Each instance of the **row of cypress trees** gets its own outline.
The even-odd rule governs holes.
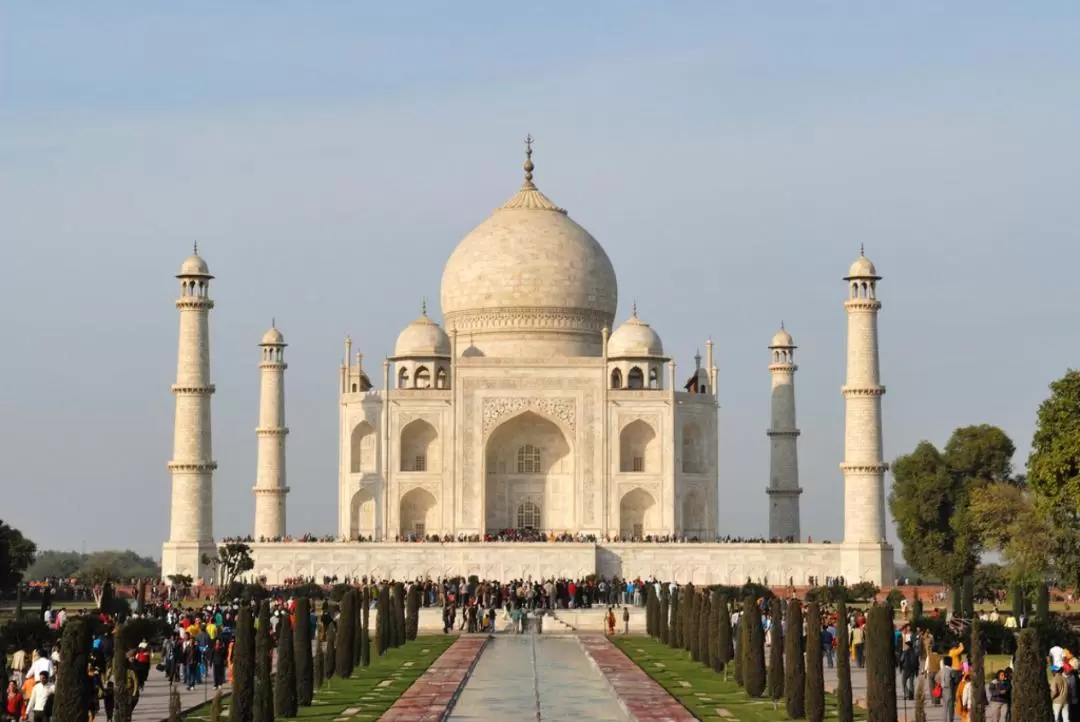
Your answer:
[[[675,587],[663,584],[658,593],[654,585],[649,587],[646,603],[646,632],[661,643],[687,651],[691,659],[727,676],[729,667],[733,667],[735,681],[754,699],[768,695],[776,707],[783,698],[789,718],[823,722],[826,711],[821,640],[822,619],[820,605],[811,602],[807,609],[808,634],[804,637],[802,603],[797,599],[787,603],[786,620],[782,625],[783,607],[779,598],[770,599],[770,656],[768,666],[765,657],[765,633],[762,622],[762,608],[754,596],[747,596],[741,600],[739,623],[734,630],[731,622],[732,605],[738,602],[717,589],[697,589],[691,584]],[[837,668],[839,681],[837,718],[841,722],[853,722],[850,664],[845,653],[840,653]],[[874,635],[885,642],[875,645],[892,654],[891,610],[881,606],[875,616],[891,627],[886,634],[881,627]],[[892,681],[892,707],[884,706],[884,715],[892,713],[891,722],[895,721],[895,677],[890,657],[888,667]],[[846,626],[840,624],[839,648],[846,651],[848,644]],[[846,618],[846,609],[842,602],[837,610],[841,618]]]

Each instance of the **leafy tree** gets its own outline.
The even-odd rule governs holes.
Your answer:
[[[982,425],[956,428],[942,452],[926,441],[921,442],[912,453],[898,458],[892,465],[894,481],[889,500],[899,536],[904,546],[904,556],[912,568],[921,574],[940,578],[950,586],[957,587],[976,567],[982,548],[981,540],[970,512],[970,501],[974,490],[987,485],[1007,481],[1012,478],[1011,460],[1016,448],[1006,434],[995,426]]]
[[[1008,579],[1005,568],[996,564],[981,564],[974,571],[972,575],[972,596],[974,602],[997,602],[999,592],[1008,588]],[[977,503],[973,500],[973,507]]]
[[[666,583],[660,584],[660,644],[666,644],[671,632],[669,628],[669,614],[671,606],[671,592],[669,591],[670,585]]]
[[[973,522],[985,547],[999,551],[1006,564],[1004,569],[995,565],[981,565],[974,572],[974,590],[976,599],[982,599],[1007,586],[1028,586],[1042,580],[1045,570],[1052,562],[1052,553],[1059,545],[1053,541],[1055,533],[1051,514],[1048,509],[1037,504],[1036,496],[1031,489],[1011,483],[995,483],[977,489],[972,493],[971,508]]]
[[[755,698],[763,696],[766,686],[766,676],[764,646],[764,631],[762,623],[760,608],[753,597],[746,597],[744,601],[743,616],[746,621],[748,643],[743,661],[744,667],[743,672],[745,689],[749,696]]]
[[[848,590],[847,599],[854,601],[869,601],[874,599],[880,591],[879,587],[871,582],[865,581],[861,581],[851,586]]]
[[[1053,718],[1044,657],[1040,650],[1038,634],[1034,628],[1027,628],[1020,633],[1018,648],[1016,653],[1012,692],[1011,722],[1044,722]]]
[[[866,631],[866,668],[867,690],[868,722],[894,722],[897,718],[896,695],[896,679],[893,646],[894,630],[891,611],[887,606],[873,605],[867,614]]]
[[[984,657],[984,644],[982,623],[978,618],[974,618],[971,627],[971,643],[970,647],[972,698],[969,717],[972,720],[985,722],[987,700],[985,694],[986,683]]]
[[[87,670],[92,636],[88,621],[83,618],[76,618],[65,622],[61,644],[61,657],[64,663],[58,666],[53,703],[53,713],[51,719],[55,722],[86,722],[89,710],[89,701],[86,691]]]
[[[805,661],[802,648],[803,640],[803,619],[801,602],[795,598],[788,601],[785,642],[786,672],[787,714],[792,719],[801,719],[805,717],[805,694],[806,678]]]
[[[31,580],[42,580],[50,578],[70,578],[75,577],[77,572],[84,562],[86,555],[75,551],[43,550],[36,555],[33,562],[25,572],[25,578]]]
[[[771,625],[770,630],[770,660],[768,670],[768,692],[776,709],[779,700],[783,698],[785,691],[784,686],[785,682],[782,610],[782,604],[779,598],[773,597],[769,603]]]
[[[847,611],[845,602],[841,600],[837,606],[837,659],[836,663],[837,681],[837,712],[838,722],[852,722],[854,718],[851,672],[850,645]]]
[[[25,538],[21,532],[0,519],[0,594],[5,594],[15,589],[22,582],[25,572],[35,559],[36,545],[30,540]]]
[[[724,671],[726,681],[727,667],[734,657],[733,634],[728,597],[720,593],[720,599],[717,622],[717,638],[718,654],[714,661],[714,670],[718,671]]]
[[[336,658],[335,670],[338,677],[346,679],[351,675],[355,660],[353,646],[355,639],[355,597],[350,590],[342,599],[340,605],[340,613],[337,621]]]
[[[254,568],[254,562],[249,544],[239,542],[230,542],[219,546],[217,557],[203,556],[202,563],[214,569],[219,590],[227,590],[238,579],[240,575]]]
[[[263,601],[259,608],[255,637],[254,691],[253,698],[253,722],[272,722],[274,714],[274,699],[272,677],[272,644],[270,630],[270,606],[268,601]]]
[[[806,650],[805,659],[806,671],[805,708],[807,719],[811,722],[823,722],[825,715],[825,703],[823,657],[821,633],[823,628],[820,606],[816,603],[811,602],[808,606],[806,636]]]
[[[278,717],[291,718],[296,716],[298,712],[297,679],[296,661],[293,648],[294,635],[290,615],[285,613],[281,618],[278,636],[280,640],[278,651],[275,692],[276,712]]]
[[[161,567],[155,560],[149,557],[144,557],[131,550],[105,550],[83,555],[82,563],[73,575],[81,580],[85,577],[92,576],[92,571],[96,569],[106,569],[108,579],[125,581],[135,578],[161,578]]]
[[[293,628],[293,650],[296,682],[295,687],[298,706],[311,706],[314,692],[314,680],[312,648],[312,631],[310,625],[310,600],[305,597],[300,597],[297,602],[294,615],[295,621]]]

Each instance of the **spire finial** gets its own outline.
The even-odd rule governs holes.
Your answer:
[[[526,148],[526,159],[523,167],[525,172],[525,187],[530,188],[534,188],[532,179],[533,177],[532,173],[535,167],[532,161],[532,146],[534,139],[529,133],[524,140]]]
[[[197,256],[198,254],[198,248],[197,239],[193,244],[193,254]]]
[[[780,325],[781,330],[785,330],[784,322],[782,319]]]
[[[276,329],[276,317],[272,317],[272,328]]]
[[[638,317],[638,313],[636,299],[634,299],[632,305],[632,318],[636,318]]]
[[[422,316],[427,316],[427,311],[426,296],[422,296]]]
[[[860,243],[860,256],[865,256],[864,249],[864,243]]]

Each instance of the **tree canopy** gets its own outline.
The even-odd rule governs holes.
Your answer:
[[[254,562],[249,544],[241,542],[232,542],[221,545],[218,549],[218,557],[203,556],[202,562],[214,568],[218,577],[218,586],[222,589],[228,589],[238,578],[242,574],[254,568]]]
[[[56,577],[63,578],[76,578],[88,583],[101,583],[105,580],[123,580],[135,578],[158,578],[161,572],[160,566],[154,559],[142,556],[131,550],[106,550],[86,554],[73,551],[45,550],[38,554],[25,574],[26,578],[36,580]]]
[[[1015,452],[1015,445],[1001,429],[986,424],[956,429],[941,452],[929,441],[921,441],[910,454],[897,458],[892,465],[894,481],[889,499],[890,509],[896,522],[898,535],[904,546],[904,559],[920,574],[937,577],[954,586],[975,570],[982,548],[982,539],[971,513],[971,498],[977,490],[989,485],[1013,482],[1011,459]]]
[[[0,519],[0,593],[7,592],[18,586],[21,582],[28,567],[33,563],[36,550],[36,545],[19,531]]]

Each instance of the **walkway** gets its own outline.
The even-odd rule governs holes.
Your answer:
[[[152,668],[133,714],[132,722],[159,722],[168,718],[170,688],[164,673]],[[186,711],[206,701],[211,701],[215,695],[212,685],[207,684],[189,691],[182,685],[177,686],[181,699],[182,709]],[[223,687],[223,693],[229,693],[229,685]]]
[[[853,666],[851,670],[853,698],[857,706],[866,706],[866,678],[865,669]],[[904,699],[900,676],[897,674],[897,706],[899,722],[915,722],[915,702]],[[925,685],[924,689],[926,697],[926,722],[945,722],[945,711],[943,705],[933,705],[931,698],[931,688],[925,677],[920,677],[919,681]],[[826,691],[835,692],[837,685],[836,669],[825,668],[824,673]],[[955,715],[958,720],[960,715]]]

